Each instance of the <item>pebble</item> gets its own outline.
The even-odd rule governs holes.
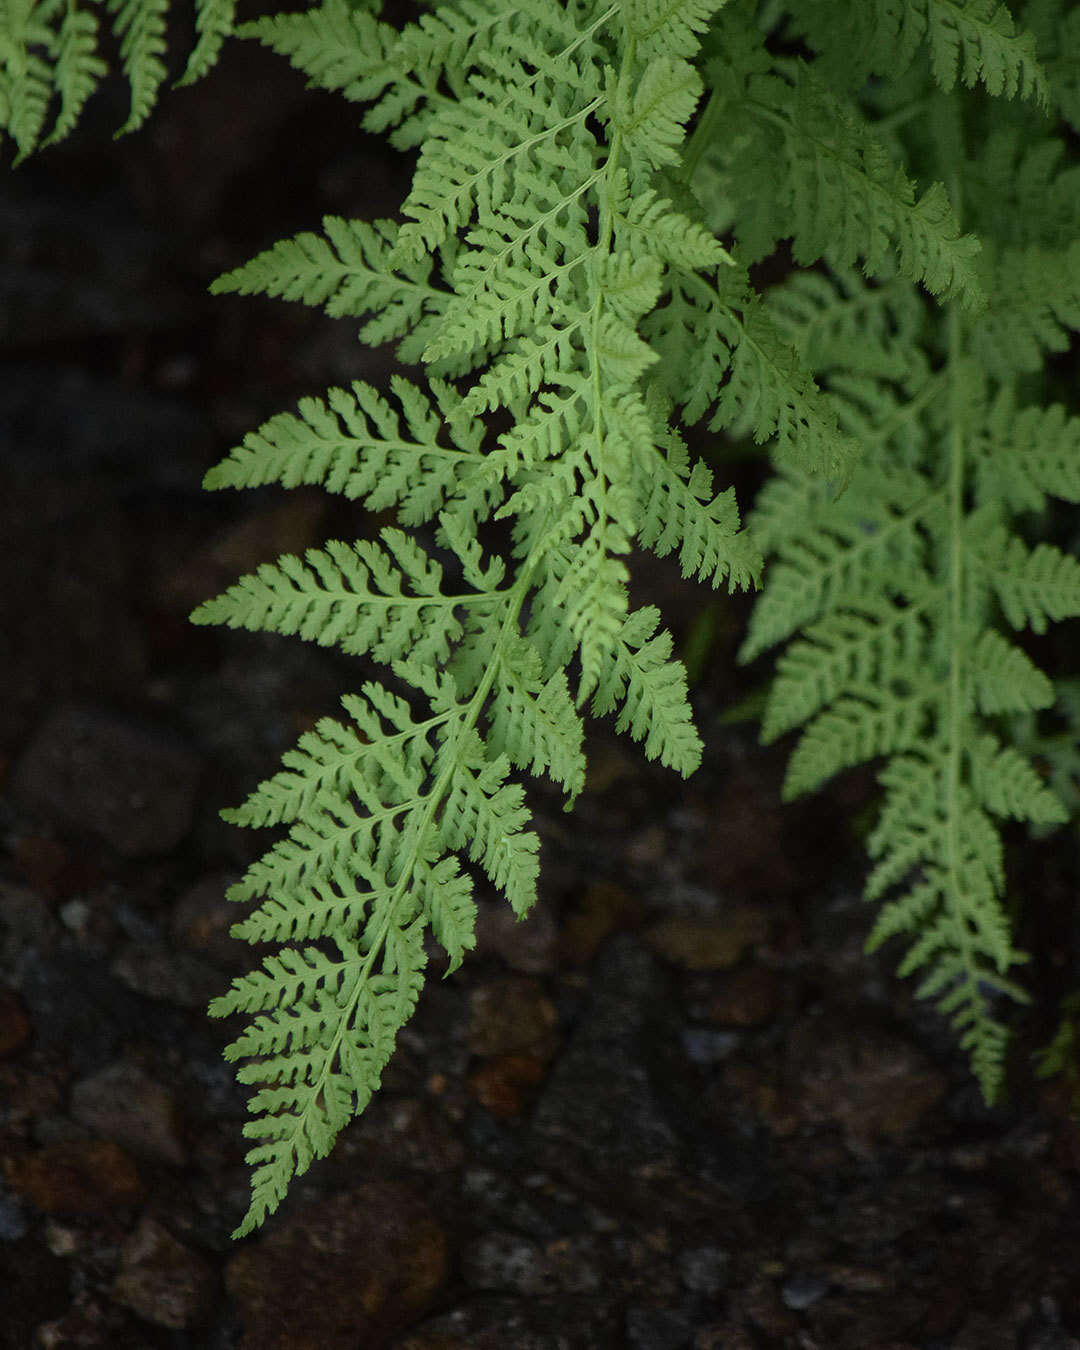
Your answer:
[[[467,1087],[469,1097],[501,1120],[516,1120],[522,1117],[538,1086],[542,1082],[546,1067],[545,1060],[537,1056],[521,1054],[491,1056],[468,1076]]]
[[[785,1306],[794,1311],[802,1311],[812,1306],[828,1293],[829,1287],[828,1283],[820,1278],[812,1275],[797,1273],[786,1280],[782,1288],[781,1296]]]
[[[130,989],[148,998],[182,1007],[204,1011],[212,998],[224,992],[228,981],[217,968],[190,953],[175,950],[164,944],[149,944],[130,942],[123,946],[111,964],[111,974]]]
[[[30,1038],[31,1030],[31,1023],[21,1000],[13,990],[0,986],[0,1058],[8,1058],[18,1053]]]

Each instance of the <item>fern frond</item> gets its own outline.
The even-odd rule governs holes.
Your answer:
[[[1048,622],[1080,615],[1080,561],[1052,545],[1040,544],[1030,551],[1021,540],[1001,526],[993,526],[987,530],[977,524],[972,531],[972,561],[995,591],[1008,622],[1017,630],[1029,625],[1035,633],[1046,633]]]
[[[196,22],[197,42],[189,57],[179,85],[187,86],[202,78],[216,63],[225,39],[238,29],[235,24],[236,0],[196,0]]]
[[[685,443],[676,431],[667,426],[662,437],[662,446],[650,446],[650,454],[639,457],[637,486],[640,508],[639,541],[662,558],[678,548],[683,575],[709,581],[715,590],[726,578],[730,594],[737,587],[747,589],[758,582],[763,562],[751,536],[740,530],[740,519],[733,488],[713,496],[713,474],[700,459],[691,466]]]
[[[420,83],[407,77],[392,56],[402,37],[396,28],[377,19],[368,9],[351,5],[345,0],[325,0],[319,5],[302,12],[269,15],[237,26],[237,36],[255,39],[284,57],[309,77],[311,85],[341,93],[350,101],[369,101],[377,104],[365,116],[365,125],[370,131],[383,130],[409,116],[426,92]],[[422,134],[422,123],[413,128],[414,135]],[[386,92],[387,85],[398,86],[390,92]]]
[[[955,88],[958,72],[968,89],[980,80],[992,96],[1032,98],[1045,108],[1050,82],[1037,56],[1035,34],[1026,30],[1018,32],[1008,7],[997,0],[864,0],[838,25],[834,0],[802,0],[796,11],[796,26],[823,56],[829,75],[855,89],[871,74],[897,76],[906,73],[924,42],[929,45],[934,79],[946,93]]]
[[[53,45],[53,23],[58,7],[50,0],[38,3],[33,0],[8,0],[0,50],[0,72],[4,80],[0,87],[6,129],[16,143],[19,161],[35,148],[45,121],[54,78],[52,66],[42,53]],[[70,55],[80,55],[79,48]]]
[[[131,88],[131,107],[128,119],[117,134],[124,134],[140,127],[152,109],[159,88],[167,73],[163,59],[166,49],[165,35],[168,0],[106,0],[107,9],[113,16],[113,28],[120,41],[120,53],[122,66]]]
[[[981,712],[989,716],[1001,713],[1024,713],[1051,706],[1055,698],[1053,684],[1022,650],[1011,643],[994,629],[986,629],[975,645],[971,660],[971,676],[976,701]]]
[[[834,409],[792,347],[784,345],[761,303],[750,303],[745,313],[734,348],[729,381],[720,392],[717,411],[709,425],[711,431],[726,427],[732,435],[752,433],[758,444],[775,436],[778,459],[832,478],[843,478],[851,470],[858,448],[840,432]]]
[[[958,73],[969,89],[980,80],[992,96],[1032,98],[1045,108],[1048,102],[1048,80],[1037,59],[1034,33],[1027,31],[1018,34],[1008,7],[997,0],[926,0],[927,30],[935,79],[946,93],[953,89]]]
[[[48,146],[66,137],[75,126],[84,105],[107,72],[107,65],[97,54],[98,23],[96,15],[69,4],[64,14],[57,38],[54,78],[56,91],[60,98],[60,108],[52,131],[42,144]]]

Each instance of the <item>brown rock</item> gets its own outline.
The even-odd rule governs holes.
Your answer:
[[[176,1104],[172,1094],[164,1085],[152,1079],[136,1066],[118,1061],[74,1085],[71,1096],[71,1115],[95,1134],[115,1140],[135,1155],[177,1166],[182,1165],[186,1159]]]
[[[496,1056],[484,1062],[467,1080],[467,1089],[471,1098],[502,1120],[513,1120],[521,1117],[535,1089],[544,1077],[545,1061],[535,1056],[517,1054]]]
[[[787,1096],[791,1107],[803,1121],[830,1122],[841,1126],[850,1147],[864,1153],[878,1138],[901,1140],[915,1128],[922,1116],[942,1099],[946,1089],[946,1079],[912,1046],[876,1026],[854,1027],[839,1019],[823,1018],[800,1023],[789,1043]]]
[[[370,1182],[302,1210],[291,1220],[274,1224],[264,1242],[241,1249],[230,1261],[226,1274],[227,1289],[239,1308],[245,1325],[244,1350],[380,1350],[423,1316],[447,1274],[447,1244],[444,1232],[429,1210],[408,1188],[391,1182]]]
[[[691,970],[723,970],[735,965],[748,948],[765,940],[768,933],[768,916],[766,910],[745,905],[717,915],[701,916],[673,916],[653,925],[644,935],[650,946],[662,959]]]
[[[136,1203],[142,1197],[142,1186],[134,1163],[118,1145],[109,1140],[73,1140],[47,1146],[31,1156],[6,1161],[5,1172],[12,1187],[33,1206],[47,1213],[92,1213],[103,1207]]]
[[[213,1293],[214,1277],[211,1267],[202,1257],[179,1242],[159,1222],[145,1215],[138,1227],[125,1243],[121,1253],[121,1266],[111,1288],[114,1300],[130,1308],[144,1319],[157,1325],[178,1330],[203,1320]]]
[[[560,953],[563,959],[574,965],[586,965],[591,961],[602,943],[617,928],[631,927],[640,922],[643,910],[640,902],[621,886],[607,882],[595,882],[587,888],[580,907],[565,923],[559,942]]]
[[[538,981],[521,977],[511,976],[487,982],[473,992],[470,1000],[469,1047],[474,1054],[487,1056],[511,1054],[526,1051],[549,1056],[554,1047],[554,1032],[557,1020],[556,1010]]]
[[[31,1032],[31,1023],[21,1001],[15,992],[5,987],[0,987],[0,1058],[7,1058],[19,1052],[29,1039]]]
[[[749,1028],[764,1025],[773,1019],[778,1009],[779,997],[778,980],[773,972],[760,966],[756,965],[733,971],[723,978],[723,983],[707,1005],[706,1015],[709,1021],[719,1025]]]

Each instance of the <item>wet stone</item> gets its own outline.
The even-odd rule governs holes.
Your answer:
[[[612,941],[598,959],[591,999],[569,1043],[555,1061],[533,1114],[532,1129],[541,1139],[590,1160],[590,1165],[622,1170],[673,1154],[680,1138],[662,1106],[664,1096],[655,1083],[643,1044],[647,1027],[654,1036],[659,1029],[649,1025],[657,1010],[666,1006],[653,959],[633,938],[621,937]]]
[[[31,1023],[21,1000],[13,990],[0,986],[0,1059],[9,1057],[18,1053],[30,1038],[32,1028]]]
[[[195,955],[229,972],[247,971],[253,965],[253,952],[251,944],[230,937],[230,927],[243,917],[245,911],[225,898],[229,886],[240,879],[237,872],[221,872],[207,876],[184,891],[174,904],[170,920],[170,932],[174,943],[190,950]]]
[[[147,998],[186,1008],[205,1010],[210,999],[224,992],[228,981],[218,968],[187,952],[177,951],[163,944],[147,944],[134,941],[125,944],[112,963],[111,972],[124,985]]]

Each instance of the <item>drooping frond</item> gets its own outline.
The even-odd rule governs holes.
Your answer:
[[[1031,99],[1045,106],[1050,82],[1037,52],[1035,34],[1027,28],[1018,29],[1009,7],[998,0],[868,0],[844,12],[844,23],[838,23],[835,0],[801,0],[794,8],[795,25],[822,56],[830,76],[854,89],[870,75],[902,76],[925,44],[936,84],[947,93],[953,90],[959,78],[969,89],[980,81],[994,97]]]
[[[88,100],[108,73],[108,65],[99,53],[100,25],[95,0],[6,0],[0,7],[0,136],[7,134],[15,144],[16,164],[39,147],[54,144],[72,132]],[[135,130],[145,123],[166,77],[166,27],[170,0],[106,0],[102,8],[107,12],[122,71],[130,89],[130,112],[118,135]],[[224,40],[234,32],[235,0],[195,0],[196,40],[181,83],[190,83],[206,74],[216,61]],[[53,108],[56,120],[45,134]]]

